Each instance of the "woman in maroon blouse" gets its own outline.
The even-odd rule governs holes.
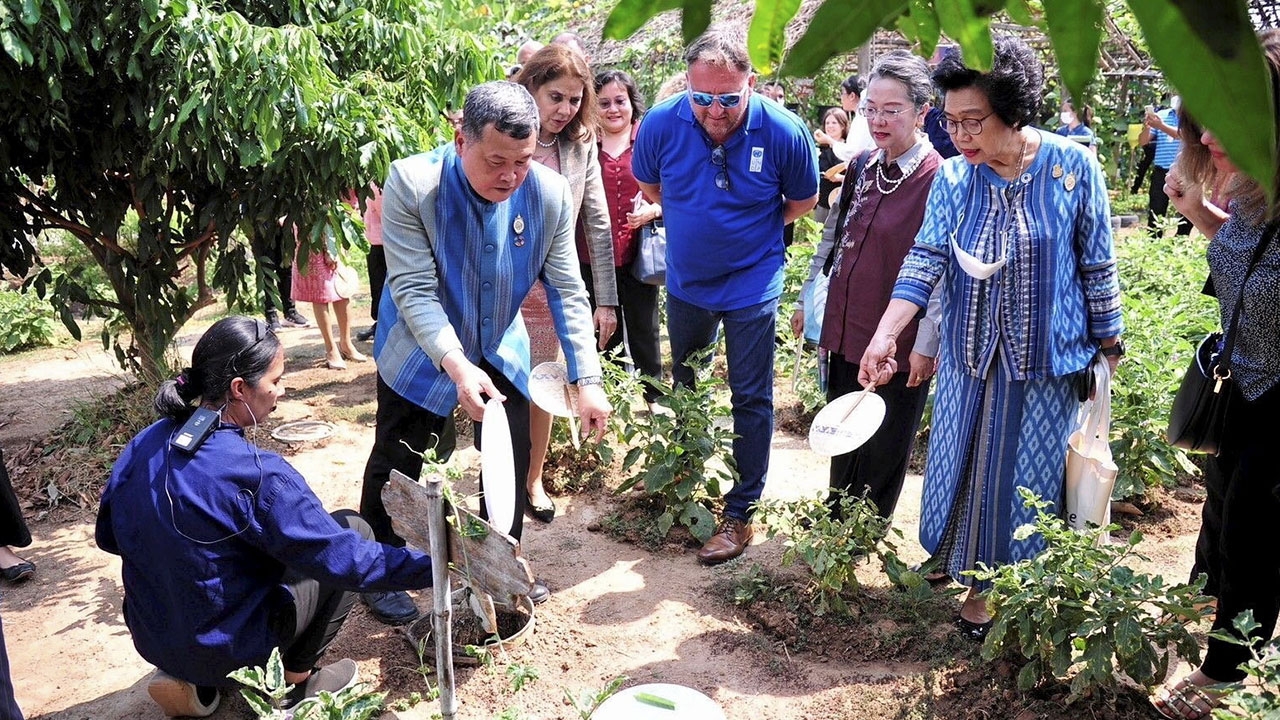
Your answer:
[[[827,231],[811,266],[810,281],[830,262],[830,282],[820,344],[829,354],[828,400],[858,389],[859,362],[890,299],[898,271],[923,221],[926,197],[941,160],[925,135],[916,131],[923,122],[934,89],[924,59],[901,51],[883,56],[873,69],[859,111],[867,117],[876,148],[850,160],[840,195],[852,194],[843,214],[834,207],[827,221]],[[858,497],[866,490],[882,516],[891,518],[904,479],[913,441],[923,412],[937,353],[937,326],[931,315],[907,325],[898,340],[898,367],[905,368],[877,390],[888,408],[881,428],[858,450],[832,458],[830,480],[832,508],[837,510],[839,493]],[[803,333],[803,312],[798,310],[792,320],[793,331]]]
[[[616,348],[625,340],[627,353],[642,375],[658,380],[662,379],[662,364],[659,337],[658,287],[640,282],[633,274],[632,265],[637,257],[641,227],[662,217],[661,206],[645,200],[631,171],[632,146],[645,106],[636,84],[626,72],[610,70],[596,74],[595,89],[600,109],[599,156],[612,230],[615,273],[623,333],[615,333],[606,347],[606,351]],[[651,410],[660,393],[655,385],[646,383],[643,395]],[[588,286],[592,285],[592,278],[587,278]]]

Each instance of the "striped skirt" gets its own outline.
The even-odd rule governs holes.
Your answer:
[[[1022,541],[1013,540],[1015,528],[1035,521],[1035,510],[1025,507],[1015,489],[1023,485],[1060,508],[1063,497],[1066,444],[1080,406],[1072,376],[1024,381],[1013,380],[999,352],[984,379],[959,372],[950,361],[940,364],[922,498],[919,541],[940,563],[939,567],[965,586],[989,587],[961,573],[983,563],[991,567],[1032,557],[1045,547],[1039,534]]]

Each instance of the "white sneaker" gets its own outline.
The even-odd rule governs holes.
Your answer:
[[[322,690],[335,694],[355,684],[358,680],[358,667],[354,660],[345,658],[336,662],[314,670],[307,680],[293,689],[286,698],[286,707],[291,711],[290,716],[303,702],[317,697]]]
[[[189,717],[202,718],[207,717],[215,712],[220,702],[220,693],[215,690],[212,700],[207,703],[201,702],[196,685],[174,677],[158,669],[153,674],[148,684],[148,693],[168,717]]]

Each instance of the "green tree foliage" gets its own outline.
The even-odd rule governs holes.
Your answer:
[[[1276,125],[1266,64],[1251,25],[1246,0],[1203,2],[1196,0],[1124,0],[1145,38],[1146,46],[1188,108],[1220,140],[1237,166],[1272,190],[1276,168]],[[966,62],[977,68],[989,68],[993,51],[990,22],[1002,12],[1017,24],[1043,28],[1051,40],[1063,80],[1073,96],[1080,98],[1096,73],[1103,15],[1107,0],[824,0],[782,65],[783,74],[812,75],[830,58],[863,45],[878,28],[897,29],[913,42],[921,54],[929,57],[943,34],[961,44]],[[687,42],[703,31],[709,23],[710,0],[620,0],[603,28],[606,37],[624,40],[656,13],[675,8],[682,8],[682,32]],[[748,37],[752,62],[761,70],[774,67],[786,51],[782,29],[794,16],[799,4],[792,0],[754,0],[755,11]]]
[[[25,277],[40,258],[35,237],[48,228],[62,229],[80,240],[107,275],[112,292],[108,298],[92,298],[67,274],[38,273],[28,281],[64,309],[70,300],[97,301],[99,311],[117,314],[133,335],[127,347],[115,344],[119,359],[148,376],[159,372],[174,334],[199,307],[213,302],[213,287],[225,291],[231,303],[248,290],[252,276],[249,252],[233,230],[280,218],[297,230],[305,248],[320,247],[328,228],[343,247],[359,241],[359,228],[338,200],[344,191],[383,179],[390,160],[426,149],[444,137],[441,107],[458,103],[471,84],[502,75],[476,7],[446,0],[146,0],[140,2],[70,3],[65,0],[0,0],[0,271]],[[74,318],[63,309],[63,322],[78,335]],[[120,233],[126,222],[136,223],[136,235]]]

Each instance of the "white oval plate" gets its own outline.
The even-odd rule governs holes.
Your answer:
[[[680,685],[661,683],[653,683],[630,687],[620,691],[601,704],[592,715],[592,720],[724,720],[726,716],[718,703],[695,689]],[[634,697],[639,693],[645,693],[671,701],[676,705],[674,711],[641,702]]]
[[[559,417],[575,417],[578,413],[578,387],[568,381],[566,365],[559,362],[546,362],[537,366],[531,371],[528,385],[531,400],[539,407],[551,415]]]
[[[289,443],[300,442],[317,441],[331,436],[336,429],[334,425],[328,422],[316,420],[299,420],[282,424],[272,431],[271,436],[278,441]]]
[[[872,392],[858,390],[841,396],[832,401],[815,416],[810,428],[809,443],[812,450],[820,455],[829,457],[848,453],[858,448],[874,435],[882,423],[886,410],[884,399]]]
[[[505,408],[501,401],[492,398],[486,403],[481,432],[481,469],[484,476],[484,500],[490,524],[503,532],[509,532],[515,518],[516,493],[514,460],[508,420]]]

